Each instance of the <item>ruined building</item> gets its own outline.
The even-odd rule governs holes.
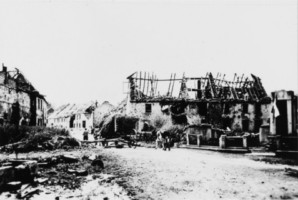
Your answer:
[[[8,71],[7,67],[2,66],[2,71],[0,71],[0,125],[9,124],[27,125],[36,126],[36,125],[41,126],[45,125],[47,117],[47,110],[48,104],[44,96],[45,95],[40,94],[18,69]]]
[[[171,118],[174,123],[188,125],[189,127],[193,126],[206,127],[200,132],[205,143],[213,141],[217,144],[220,136],[226,131],[230,131],[233,135],[240,136],[246,133],[258,133],[261,131],[267,134],[261,134],[260,142],[265,142],[270,131],[270,127],[277,123],[287,123],[285,122],[274,122],[272,115],[273,104],[272,97],[268,96],[263,86],[260,78],[252,74],[251,77],[237,76],[236,73],[233,80],[226,80],[224,75],[218,74],[215,78],[211,72],[202,77],[185,77],[184,75],[180,78],[176,78],[176,74],[171,74],[171,79],[158,79],[154,74],[137,72],[127,77],[129,84],[129,95],[127,106],[127,114],[139,116],[141,118],[138,129],[141,130],[145,121],[148,121],[151,115],[165,115]],[[158,87],[167,82],[163,95],[159,93]],[[292,124],[287,126],[287,130],[291,130],[296,133],[296,127]],[[199,118],[199,122],[192,123],[194,118]],[[287,105],[294,105],[291,100]],[[292,100],[295,97],[291,96]]]

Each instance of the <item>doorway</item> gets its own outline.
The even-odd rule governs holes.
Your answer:
[[[69,126],[70,128],[74,128],[74,125],[75,115],[72,115],[70,119],[70,123]]]
[[[279,135],[284,135],[282,136],[288,135],[288,131],[287,116],[287,100],[280,100],[276,102],[277,107],[280,115],[277,117],[276,118],[276,134]]]

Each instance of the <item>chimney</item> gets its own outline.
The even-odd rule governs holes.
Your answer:
[[[2,69],[3,67],[2,71],[4,72],[7,72],[7,67],[3,65],[5,64],[3,63],[2,62]]]

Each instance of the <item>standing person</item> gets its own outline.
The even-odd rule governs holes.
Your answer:
[[[159,143],[162,143],[162,148],[164,148],[163,133],[160,129],[157,133],[156,143],[156,147],[154,148],[158,149],[159,147]]]
[[[170,152],[171,143],[171,141],[170,134],[168,132],[164,132],[163,137],[164,138],[163,141],[163,150],[167,150],[167,148]]]
[[[86,127],[83,133],[83,138],[84,142],[86,140],[88,140],[88,134],[89,134],[87,129]]]
[[[94,128],[94,135],[93,133],[94,137],[94,140],[96,140],[95,144],[97,147],[98,142],[97,141],[99,138],[99,133],[96,128],[95,130]]]

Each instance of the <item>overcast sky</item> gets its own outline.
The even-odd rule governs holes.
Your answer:
[[[129,1],[122,0],[90,1],[53,1],[0,1],[0,62],[5,64],[10,69],[16,67],[20,69],[40,92],[46,95],[48,100],[56,105],[68,102],[87,102],[91,100],[96,100],[100,102],[107,100],[114,104],[119,102],[125,97],[123,86],[127,76],[136,71],[144,71],[155,72],[159,78],[169,78],[172,71],[176,72],[179,77],[184,73],[190,76],[205,76],[207,71],[225,73],[231,80],[235,73],[248,75],[252,73],[260,76],[267,91],[282,89],[297,91],[297,12],[298,8],[296,0],[224,0],[148,1],[143,0]]]

